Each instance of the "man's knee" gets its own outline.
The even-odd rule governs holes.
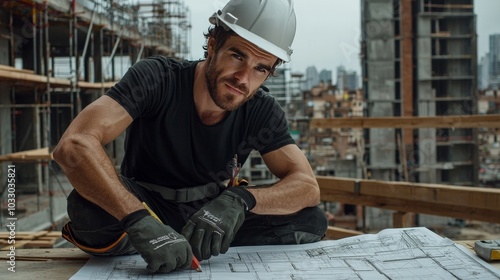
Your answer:
[[[324,211],[317,207],[311,207],[309,208],[305,208],[292,216],[289,226],[289,230],[285,226],[283,234],[280,237],[282,244],[300,244],[316,242],[322,239],[325,235],[328,226],[328,222]]]
[[[266,245],[295,244],[311,243],[321,240],[325,235],[328,223],[324,211],[317,207],[310,207],[290,215],[260,215],[250,214],[230,246]]]
[[[74,189],[70,194],[67,199],[67,208],[68,216],[73,223],[76,228],[90,230],[94,230],[114,224],[118,224],[119,222],[116,218],[97,205],[89,201],[83,197]]]
[[[67,206],[68,215],[71,221],[64,226],[62,230],[63,237],[75,245],[82,250],[90,254],[102,256],[131,254],[136,252],[121,227],[118,220],[100,207],[84,198],[74,190],[68,195]]]
[[[311,208],[306,208],[301,211],[302,213],[299,219],[303,221],[310,226],[309,232],[319,235],[323,236],[326,232],[328,225],[328,221],[326,215],[324,211],[318,207],[309,207]]]

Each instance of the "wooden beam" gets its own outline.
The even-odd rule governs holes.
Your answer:
[[[435,215],[447,217],[452,217],[497,223],[500,223],[500,189],[496,189],[430,184],[423,184],[367,180],[359,180],[322,176],[316,176],[321,192],[321,200],[367,206],[404,212],[411,212]]]
[[[19,71],[11,71],[4,69],[0,69],[0,80],[14,81],[29,84],[37,84],[41,86],[46,86],[47,82],[47,76],[38,75]],[[51,77],[49,78],[51,86],[60,87],[70,87],[70,80],[64,79]]]
[[[103,88],[106,89],[108,89],[115,85],[118,82],[112,82],[98,83],[94,83],[83,81],[79,81],[78,83],[78,87],[82,89],[95,89],[95,90]]]
[[[363,232],[352,230],[342,228],[333,226],[328,226],[326,234],[326,239],[335,240],[347,237],[350,237],[359,235],[364,234]]]
[[[497,114],[493,115],[464,115],[446,116],[424,117],[352,117],[348,118],[312,119],[310,124],[311,128],[484,128],[489,127],[496,128],[500,127],[500,115]]]
[[[47,86],[47,77],[42,75],[37,75],[25,70],[10,70],[4,66],[0,65],[0,80],[15,82],[22,84],[30,85],[33,84],[43,88]],[[94,83],[83,81],[78,81],[78,88],[83,89],[102,89],[100,88],[108,89],[116,84],[116,82]],[[67,79],[50,77],[50,83],[51,87],[58,88],[70,88],[72,83]]]
[[[14,153],[3,155],[0,156],[0,162],[5,161],[11,161],[15,162],[28,161],[49,160],[52,160],[53,158],[52,152],[49,152],[49,148],[45,146],[45,148],[36,149],[32,150],[22,151]]]
[[[393,213],[393,222],[392,224],[394,228],[402,228],[415,226],[414,223],[413,219],[414,213],[409,213],[397,211],[398,212]]]
[[[1,70],[5,70],[11,72],[17,72],[21,73],[34,74],[34,72],[33,70],[23,69],[19,69],[11,66],[0,64],[0,68]]]
[[[57,239],[61,238],[61,231],[48,232],[50,231],[41,231],[37,232],[16,232],[16,236],[15,248],[52,248]],[[0,250],[9,250],[12,245],[9,242],[10,233],[6,232],[4,233],[0,233]]]

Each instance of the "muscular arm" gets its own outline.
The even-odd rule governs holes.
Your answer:
[[[115,217],[120,220],[128,214],[140,209],[144,209],[140,201],[125,188],[120,181],[113,165],[102,146],[117,138],[132,122],[132,118],[124,108],[111,98],[107,96],[103,96],[87,106],[72,122],[60,140],[54,151],[54,158],[62,168],[71,183],[78,193],[90,201],[98,205]]]
[[[265,187],[249,188],[248,190],[255,196],[257,203],[252,212],[259,214],[290,214],[298,211],[306,207],[310,207],[318,205],[320,201],[320,193],[318,185],[313,172],[306,158],[296,145],[287,145],[279,149],[268,153],[263,156],[264,161],[271,172],[281,179],[271,186]]]

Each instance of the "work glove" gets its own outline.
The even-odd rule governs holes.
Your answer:
[[[204,206],[191,217],[183,228],[182,233],[191,245],[195,256],[200,260],[208,259],[212,256],[216,256],[220,253],[226,253],[236,233],[244,222],[245,216],[245,211],[251,210],[255,206],[256,202],[254,196],[247,190],[241,187],[229,187],[217,197]]]
[[[122,227],[127,233],[131,243],[140,254],[147,264],[147,268],[148,272],[153,273],[157,272],[166,273],[174,270],[178,268],[186,268],[190,266],[193,257],[190,245],[185,238],[169,226],[162,223],[149,214],[148,210],[139,210],[127,216],[121,221]]]

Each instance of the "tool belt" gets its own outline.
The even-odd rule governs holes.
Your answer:
[[[203,185],[186,188],[175,189],[151,183],[140,181],[135,181],[138,185],[151,191],[159,193],[165,200],[174,201],[182,203],[190,202],[207,198],[211,198],[217,196],[220,192],[221,187],[217,183],[213,182]]]

